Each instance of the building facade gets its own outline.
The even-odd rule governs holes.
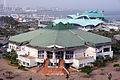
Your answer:
[[[74,68],[79,68],[83,67],[87,65],[91,65],[91,63],[95,61],[97,56],[101,55],[102,57],[108,56],[112,57],[113,56],[113,52],[111,48],[111,39],[98,35],[80,30],[73,26],[69,24],[65,25],[62,23],[56,24],[58,25],[53,25],[51,22],[49,25],[42,29],[32,31],[18,35],[14,36],[10,38],[9,47],[7,50],[9,52],[14,49],[17,53],[18,54],[18,58],[16,58],[20,61],[20,65],[22,65],[28,67],[32,67],[38,65],[42,65],[42,68],[38,69],[38,71],[43,68],[44,69],[45,67],[50,68],[57,68],[62,67],[68,74],[67,68],[71,66],[76,67]]]

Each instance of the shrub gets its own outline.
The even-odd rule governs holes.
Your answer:
[[[119,67],[120,65],[118,64],[114,64],[113,67]]]
[[[24,66],[22,66],[22,65],[17,68],[24,71],[27,71]]]
[[[17,66],[15,67],[19,66],[18,61],[16,59],[15,61],[11,61],[10,60],[9,65],[13,66]]]
[[[90,78],[92,76],[90,75],[86,75],[86,78]]]
[[[104,57],[102,56],[98,56],[95,62],[91,63],[95,66],[100,67],[104,67],[106,64],[104,60]]]
[[[81,72],[87,73],[88,74],[92,72],[92,70],[90,66],[86,66],[82,68],[81,67]]]

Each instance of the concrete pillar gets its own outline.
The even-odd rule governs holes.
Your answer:
[[[47,59],[47,51],[44,51],[44,59]]]
[[[110,47],[110,51],[112,51],[111,46]]]
[[[53,60],[55,60],[56,59],[55,54],[55,52],[53,52]]]
[[[56,57],[55,56],[55,52],[53,52],[53,67],[55,65]]]
[[[64,51],[64,52],[64,58],[63,58],[65,61],[66,51]]]

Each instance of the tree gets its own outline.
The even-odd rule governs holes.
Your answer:
[[[11,78],[11,75],[14,73],[11,71],[6,71],[5,73],[9,75],[9,77],[7,78]]]
[[[13,50],[10,52],[11,60],[16,60],[17,56],[18,57],[17,53]]]
[[[69,79],[69,74],[67,74],[66,77],[67,80]]]
[[[106,76],[108,76],[108,80],[111,80],[112,78],[112,74],[110,73]]]

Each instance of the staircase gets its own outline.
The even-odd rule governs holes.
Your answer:
[[[45,63],[44,67],[38,71],[37,72],[38,74],[47,75],[62,75],[69,74],[69,71],[68,73],[67,69],[64,68],[64,60],[60,60],[59,63],[59,67],[57,68],[48,68],[48,66],[49,60],[46,60]]]

